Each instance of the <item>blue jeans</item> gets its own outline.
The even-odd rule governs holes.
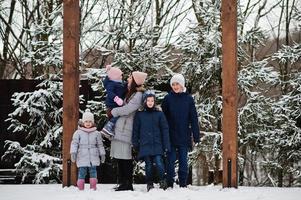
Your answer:
[[[108,120],[113,123],[115,125],[119,117],[112,117],[112,118]]]
[[[155,165],[159,175],[160,180],[163,180],[165,171],[163,162],[162,157],[161,155],[156,155],[154,156],[150,156],[144,157],[145,164],[146,180],[147,183],[153,182],[153,178],[152,167],[154,163]]]
[[[179,146],[175,147],[176,146],[171,146],[171,150],[167,155],[167,181],[169,185],[174,183],[175,171],[175,163],[177,159],[177,155],[178,156],[179,166],[178,175],[179,181],[179,185],[183,187],[185,187],[187,184],[188,170],[188,147],[183,146]]]
[[[89,171],[89,174],[90,178],[97,178],[97,173],[96,166],[93,166],[89,167],[79,167],[78,170],[78,179],[85,179],[86,175],[87,175],[87,171]]]

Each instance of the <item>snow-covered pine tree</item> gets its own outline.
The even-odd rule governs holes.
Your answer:
[[[9,114],[7,121],[11,124],[8,129],[10,132],[17,134],[22,132],[27,134],[26,140],[30,143],[23,148],[17,141],[6,141],[5,146],[7,149],[2,159],[9,159],[16,156],[21,159],[15,164],[17,172],[22,175],[22,182],[27,182],[33,178],[33,183],[39,183],[60,182],[61,170],[62,170],[61,153],[62,125],[62,82],[47,80],[37,86],[37,90],[33,92],[27,92],[15,93],[12,98],[13,105],[16,107],[15,111]]]
[[[301,129],[300,124],[297,123],[301,116],[301,73],[300,69],[301,53],[301,44],[296,44],[292,46],[287,46],[283,45],[282,48],[271,56],[272,60],[280,65],[289,65],[289,70],[285,73],[279,72],[281,79],[280,86],[281,95],[275,98],[271,108],[273,121],[272,129],[267,130],[266,135],[269,139],[264,141],[265,148],[269,149],[269,153],[265,156],[263,161],[259,162],[263,167],[267,174],[266,177],[272,185],[283,186],[289,186],[300,185],[301,169],[300,165],[301,159]]]
[[[28,21],[28,27],[23,28],[27,35],[27,41],[26,48],[22,57],[22,63],[26,66],[30,66],[32,70],[32,77],[35,78],[41,76],[47,76],[51,73],[56,73],[60,71],[62,67],[62,20],[62,3],[60,2],[53,1],[50,3],[46,1],[40,1],[38,2],[32,1],[31,4],[37,7],[37,13],[34,21]]]
[[[32,180],[35,183],[42,183],[61,182],[62,164],[62,114],[63,110],[62,106],[63,92],[63,83],[56,77],[51,75],[50,79],[45,80],[39,84],[34,92],[25,92],[15,93],[12,97],[13,106],[16,107],[15,111],[9,114],[9,118],[5,120],[11,124],[8,128],[10,132],[15,134],[22,133],[27,133],[26,140],[28,144],[24,147],[15,141],[5,141],[5,148],[7,149],[2,159],[7,160],[5,159],[18,160],[15,164],[16,170],[17,173],[22,175],[22,179],[21,181],[26,183]],[[84,102],[83,96],[80,96],[80,104]],[[57,80],[52,80],[53,78]]]
[[[174,32],[185,17],[188,11],[185,7],[185,1],[150,1],[139,0],[130,2],[124,1],[110,1],[105,5],[99,4],[92,10],[96,10],[101,14],[97,15],[86,16],[85,12],[90,9],[83,9],[83,20],[93,19],[87,23],[83,23],[81,45],[84,48],[90,48],[94,46],[100,50],[105,49],[113,55],[113,65],[121,67],[126,77],[131,71],[140,70],[144,71],[149,74],[148,81],[149,86],[153,87],[157,85],[164,84],[170,76],[171,71],[169,69],[175,62],[175,58],[169,54],[172,49],[170,45],[170,39],[174,36]],[[99,12],[100,10],[104,12]]]
[[[292,105],[287,101],[296,102],[294,98],[283,98],[278,86],[282,84],[280,73],[271,63],[270,58],[257,59],[256,54],[258,49],[265,44],[267,37],[266,33],[258,27],[254,27],[248,31],[241,33],[238,38],[238,67],[239,71],[238,75],[239,97],[238,129],[239,153],[239,176],[241,185],[277,185],[278,180],[277,169],[284,168],[285,173],[292,175],[285,178],[295,180],[288,185],[296,184],[297,181],[300,181],[298,167],[299,160],[293,159],[291,167],[286,167],[282,166],[284,162],[281,163],[276,160],[279,157],[285,158],[290,153],[296,158],[298,153],[292,154],[295,150],[288,148],[295,146],[290,142],[290,146],[284,145],[283,149],[287,149],[284,155],[278,153],[280,148],[278,144],[274,144],[276,135],[287,135],[289,131],[292,135],[288,138],[292,140],[292,136],[299,136],[299,131],[295,125],[288,125],[295,123],[299,115],[295,115],[288,120],[289,113],[298,113],[300,109],[293,107],[287,108],[282,105]],[[219,16],[220,9],[210,1],[199,0],[201,1],[194,1],[193,7],[198,21],[198,24],[185,33],[178,44],[179,48],[182,50],[181,71],[187,78],[195,98],[200,116],[201,128],[203,136],[203,140],[191,154],[192,162],[198,160],[203,163],[203,168],[215,170],[219,169],[219,160],[221,157],[221,143],[220,122],[222,105],[220,72],[221,74],[220,61],[220,39]],[[298,52],[298,48],[294,47],[294,50],[284,56],[291,57],[285,62],[292,62],[296,65],[300,61],[298,56],[291,56],[294,52]],[[238,15],[238,26],[242,30],[242,26],[245,24],[243,14],[240,9]],[[267,168],[265,160],[272,161],[274,167]],[[282,113],[281,118],[275,119],[275,111]],[[293,85],[298,85],[298,79],[296,78],[289,83]],[[203,179],[206,179],[206,172],[203,171]],[[197,182],[206,184],[206,180]],[[295,144],[298,147],[298,139]],[[275,134],[280,131],[282,134]],[[282,123],[286,119],[285,125]],[[301,98],[297,95],[296,99]],[[281,56],[285,53],[279,53]],[[220,5],[219,1],[216,5]],[[274,141],[272,146],[271,141]]]

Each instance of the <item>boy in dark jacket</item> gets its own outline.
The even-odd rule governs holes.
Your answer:
[[[153,181],[152,167],[154,163],[159,174],[160,182],[160,188],[167,189],[166,181],[164,179],[164,164],[161,156],[166,154],[170,149],[170,145],[168,129],[168,125],[165,117],[162,111],[158,110],[155,105],[155,94],[150,91],[146,91],[144,95],[144,106],[142,111],[136,113],[134,120],[132,142],[134,150],[135,148],[138,152],[138,158],[145,161],[145,167],[147,187],[147,191],[154,188]]]
[[[123,99],[127,90],[127,84],[122,82],[122,71],[118,68],[109,66],[108,64],[107,69],[107,75],[104,81],[104,86],[106,90],[107,95],[106,97],[105,104],[107,109],[107,113],[111,111],[113,108],[118,107],[123,105]],[[111,140],[114,136],[114,130],[115,124],[118,118],[119,117],[112,117],[105,125],[101,131],[100,131],[103,136]]]
[[[170,79],[170,84],[172,88],[171,92],[165,96],[161,106],[164,113],[168,122],[169,127],[169,131],[171,146],[171,151],[167,155],[167,181],[168,187],[173,187],[174,180],[175,174],[175,162],[178,157],[179,163],[179,168],[178,172],[179,182],[180,187],[187,187],[188,167],[188,152],[192,145],[192,137],[195,143],[197,143],[200,141],[198,119],[194,101],[191,95],[186,92],[185,84],[185,80],[182,74],[176,74]]]

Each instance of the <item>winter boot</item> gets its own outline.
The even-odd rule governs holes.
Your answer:
[[[129,190],[133,191],[133,186],[132,181],[126,181],[126,189]]]
[[[96,178],[91,178],[89,179],[90,185],[90,189],[96,190],[97,180]]]
[[[161,180],[159,183],[161,189],[166,190],[168,186],[167,187],[167,183],[166,180]]]
[[[126,186],[127,185],[123,182],[121,182],[115,189],[115,191],[121,191],[125,190]]]
[[[148,183],[147,184],[147,191],[148,191],[154,188],[154,186],[152,182]]]
[[[173,188],[173,184],[175,183],[171,182],[167,182],[167,188]]]
[[[85,180],[86,179],[78,179],[77,182],[77,186],[79,190],[84,190]]]
[[[119,186],[116,190],[115,188],[115,191],[125,191],[129,190],[133,191],[133,186],[131,182],[129,181],[127,181],[125,182],[120,185]]]
[[[105,124],[105,125],[100,132],[101,132],[102,135],[106,138],[110,140],[112,140],[114,136],[114,123],[113,123],[109,121]]]

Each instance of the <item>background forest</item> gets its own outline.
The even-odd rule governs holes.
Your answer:
[[[221,144],[222,140],[221,123],[222,112],[221,43],[220,10],[222,0],[80,0],[81,13],[80,30],[80,61],[81,79],[88,79],[96,95],[94,99],[89,101],[86,106],[96,113],[98,122],[102,124],[105,118],[103,99],[105,93],[102,83],[105,72],[105,65],[111,63],[121,68],[125,75],[134,70],[142,70],[149,74],[146,87],[155,89],[161,100],[168,90],[168,82],[174,72],[184,73],[188,88],[195,100],[199,117],[202,141],[190,154],[190,160],[193,167],[193,184],[207,185],[209,170],[213,173],[217,184],[218,174],[221,169]],[[238,73],[239,99],[238,120],[239,164],[239,184],[257,186],[301,186],[301,26],[301,2],[296,0],[239,0],[238,5]],[[0,0],[0,78],[5,79],[40,79],[44,81],[36,87],[36,91],[15,93],[11,99],[15,109],[5,120],[11,124],[5,134],[26,133],[32,143],[24,146],[15,141],[5,141],[6,151],[1,160],[16,160],[15,167],[22,175],[24,181],[28,175],[34,175],[33,183],[59,182],[62,168],[61,144],[62,134],[62,82],[58,81],[62,79],[62,36],[63,25],[62,0]],[[81,95],[81,103],[86,100]]]

